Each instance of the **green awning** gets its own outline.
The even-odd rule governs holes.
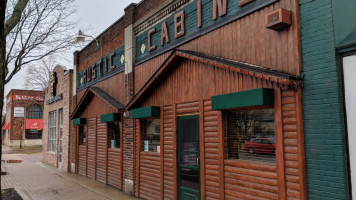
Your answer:
[[[73,121],[73,125],[85,125],[86,123],[86,118],[76,118],[71,121]]]
[[[212,110],[218,110],[229,109],[245,107],[258,106],[273,106],[274,104],[274,90],[269,88],[259,88],[257,89],[249,90],[221,95],[213,96],[211,97],[212,101]]]
[[[156,106],[148,106],[150,107],[146,107],[134,109],[132,111],[132,118],[135,119],[145,118],[154,117],[159,117],[160,115],[160,107]]]
[[[105,114],[100,116],[100,120],[103,124],[103,122],[107,122],[120,121],[120,117],[121,118],[119,114],[115,113],[108,113],[110,114]]]

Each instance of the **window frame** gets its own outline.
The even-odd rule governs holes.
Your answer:
[[[42,119],[43,117],[43,109],[41,105],[39,104],[32,104],[26,107],[26,118],[29,119]],[[30,110],[31,109],[35,109],[34,111]],[[38,110],[35,110],[37,109],[38,107]]]
[[[56,110],[49,112],[49,123],[48,146],[48,152],[56,153],[56,140],[57,118],[57,114]]]
[[[86,145],[87,143],[87,126],[85,125],[79,125],[78,128],[78,145],[81,146]],[[81,137],[81,134],[83,134],[83,132],[85,137]],[[83,131],[82,133],[81,131],[81,127]]]
[[[253,159],[243,159],[239,158],[229,157],[229,150],[228,138],[231,136],[228,136],[229,129],[228,126],[228,113],[241,111],[262,110],[266,109],[270,109],[274,112],[272,113],[273,119],[274,136],[272,137],[276,138],[278,131],[277,132],[276,121],[276,111],[274,107],[266,106],[260,106],[262,107],[256,106],[258,107],[244,107],[233,109],[226,110],[222,111],[223,124],[224,128],[223,127],[224,135],[224,160],[234,161],[239,162],[257,162],[265,164],[271,164],[275,165],[277,162],[277,156],[276,154],[277,150],[276,150],[278,145],[276,139],[273,141],[275,142],[268,141],[272,143],[269,144],[274,144],[275,146],[274,154],[273,154],[275,161],[273,162],[267,162],[262,160],[251,158]],[[258,144],[262,144],[263,136],[259,139],[258,137],[251,143]],[[240,152],[239,148],[236,150]],[[253,138],[249,140],[246,141],[251,141]],[[259,141],[261,142],[257,143],[258,139]]]
[[[107,122],[107,134],[108,148],[111,149],[121,149],[122,133],[122,125],[121,121],[113,121],[111,122]],[[113,130],[109,128],[112,126],[114,126],[114,124],[118,124],[119,126],[119,142],[114,144],[116,145],[113,147],[111,147],[111,130]],[[116,139],[116,134],[114,134],[114,135]],[[117,140],[115,139],[114,139],[115,141]],[[119,145],[119,147],[116,146]]]
[[[148,118],[141,118],[140,121],[140,128],[141,148],[141,152],[157,153],[161,153],[158,150],[157,145],[160,149],[161,147],[161,136],[162,132],[161,121],[160,117],[152,117]],[[150,151],[149,148],[148,148],[147,152],[144,147],[145,147],[145,138],[144,134],[148,134],[147,131],[148,130],[144,131],[145,127],[147,130],[147,126],[146,124],[148,120],[158,120],[159,129],[158,134],[158,145],[157,144],[156,147],[156,151]],[[157,125],[153,126],[155,127],[151,127],[155,130],[155,133],[157,133]],[[157,139],[156,140],[157,142]]]

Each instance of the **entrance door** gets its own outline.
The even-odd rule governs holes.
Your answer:
[[[199,118],[198,114],[193,116],[185,116],[177,118],[178,147],[178,196],[180,200],[200,200],[200,169],[199,138]]]
[[[355,75],[356,73],[356,55],[350,56],[343,58],[344,83],[345,99],[346,112],[347,128],[348,133],[349,155],[350,167],[351,175],[352,195],[355,200],[356,194],[356,145],[354,145],[356,142],[356,89],[355,91],[356,83]]]

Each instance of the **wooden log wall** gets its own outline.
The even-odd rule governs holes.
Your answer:
[[[163,157],[163,189],[163,198],[166,199],[174,199],[174,187],[176,180],[174,168],[175,164],[174,160],[175,150],[174,152],[175,134],[175,127],[173,127],[174,116],[173,113],[173,106],[163,106],[163,140],[163,152],[164,150]]]
[[[87,177],[94,179],[96,178],[96,118],[94,117],[92,118],[87,119],[87,145],[88,149],[87,158]]]
[[[121,149],[117,148],[109,148],[108,143],[108,134],[107,123],[100,123],[100,117],[93,117],[87,119],[87,145],[79,145],[78,166],[78,173],[82,175],[99,181],[103,183],[108,184],[122,190],[122,158]]]
[[[96,180],[106,184],[107,182],[107,161],[108,145],[108,141],[107,134],[108,136],[107,129],[107,123],[101,123],[100,121],[100,117],[98,117],[96,123],[97,127],[96,136],[97,137],[96,144]]]
[[[161,106],[161,117],[163,121],[161,145],[163,150],[163,154],[142,152],[137,148],[137,156],[136,161],[138,165],[136,182],[138,186],[136,193],[139,197],[151,199],[177,199],[177,162],[176,117],[180,115],[199,114],[201,134],[200,132],[201,184],[201,199],[304,199],[305,193],[305,170],[303,166],[304,159],[303,140],[301,121],[300,102],[297,92],[288,90],[281,85],[268,81],[226,70],[188,60],[184,60],[155,88],[142,104],[141,107],[150,106]],[[223,111],[212,111],[210,96],[253,89],[262,87],[275,89],[275,109],[276,139],[277,143],[276,152],[276,163],[263,163],[254,161],[224,160],[224,134]],[[147,176],[154,177],[156,181],[154,186],[146,184],[150,180]],[[140,125],[136,122],[136,138],[140,133]],[[140,146],[142,141],[138,140],[135,145]],[[155,190],[148,196],[146,191]]]
[[[87,152],[86,145],[79,145],[78,160],[78,173],[81,175],[86,176],[87,172]]]
[[[156,152],[140,152],[140,185],[139,187],[140,191],[140,195],[139,197],[149,200],[155,200],[160,199],[161,194],[160,179],[160,154]]]
[[[219,166],[218,151],[219,153],[218,144],[218,122],[217,111],[212,111],[211,106],[211,100],[205,100],[203,106],[204,112],[203,116],[202,116],[204,120],[203,124],[204,136],[204,142],[205,150],[204,148],[205,156],[204,154],[205,164],[205,176],[203,180],[205,179],[205,193],[206,199],[219,199],[219,179],[220,181],[219,172]]]
[[[121,166],[122,165],[121,160],[121,149],[110,149],[112,148],[108,149],[108,168],[107,172],[108,176],[107,175],[108,184],[117,188],[121,190],[122,189],[121,186],[122,179]]]

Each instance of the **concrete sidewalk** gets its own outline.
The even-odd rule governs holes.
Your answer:
[[[18,193],[22,196],[24,200],[29,199],[38,200],[42,199],[46,200],[51,199],[68,199],[72,200],[79,199],[77,200],[86,199],[100,200],[108,199],[131,200],[137,199],[138,198],[131,197],[124,193],[112,187],[87,178],[80,175],[64,172],[56,168],[46,165],[41,162],[42,154],[3,154],[3,160],[23,160],[19,163],[2,163],[6,170],[8,175],[1,175],[1,189],[11,188],[15,188]]]

